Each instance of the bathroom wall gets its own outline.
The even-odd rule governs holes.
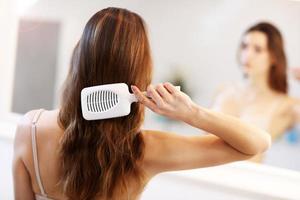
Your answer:
[[[236,62],[236,51],[241,35],[246,28],[259,20],[270,21],[279,27],[285,37],[286,49],[290,66],[300,66],[300,59],[299,55],[300,49],[300,21],[295,19],[300,19],[300,3],[295,1],[279,0],[256,1],[251,0],[236,1],[232,0],[220,1],[216,0],[210,1],[199,1],[195,0],[187,1],[139,1],[91,1],[87,3],[83,1],[48,1],[44,0],[37,3],[26,16],[31,18],[35,17],[60,20],[63,25],[61,33],[56,90],[58,96],[59,89],[66,75],[69,64],[70,54],[83,29],[84,25],[92,14],[99,10],[108,6],[124,7],[137,12],[144,18],[147,24],[152,47],[155,68],[154,83],[169,80],[176,68],[182,74],[186,81],[187,88],[196,101],[205,105],[209,105],[216,89],[223,83],[238,80],[242,78]],[[300,86],[291,81],[292,85],[291,90],[293,94],[300,95]],[[58,98],[55,97],[56,103]]]
[[[0,113],[7,112],[11,110],[12,95],[13,85],[13,80],[15,60],[16,45],[17,31],[17,16],[14,9],[15,5],[15,0],[0,0]]]
[[[38,108],[53,109],[54,91],[56,76],[56,69],[58,50],[58,41],[60,28],[60,24],[58,22],[37,20],[26,20],[20,19],[18,29],[18,35],[16,59],[13,88],[12,108],[12,112],[19,113],[25,113],[29,110]]]

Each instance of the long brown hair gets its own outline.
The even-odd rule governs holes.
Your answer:
[[[268,80],[268,81],[270,88],[278,92],[283,93],[287,93],[288,89],[287,74],[287,61],[284,49],[284,45],[283,38],[279,30],[273,25],[269,23],[265,22],[261,22],[254,25],[247,29],[244,35],[251,32],[256,31],[262,32],[266,35],[267,39],[268,50],[270,55],[271,61],[271,66],[269,71]]]
[[[131,112],[128,116],[111,119],[92,121],[83,120],[80,103],[80,92],[84,87],[121,82],[137,85],[144,91],[151,81],[152,65],[149,44],[145,24],[140,16],[126,9],[114,8],[106,8],[93,15],[86,25],[82,35],[73,52],[69,72],[64,87],[58,121],[64,129],[64,134],[61,140],[60,148],[61,164],[61,178],[60,182],[67,197],[71,199],[92,199],[97,196],[106,199],[114,199],[116,193],[123,194],[127,192],[128,177],[134,177],[138,183],[142,184],[143,174],[138,164],[143,155],[144,145],[140,130],[141,125],[144,119],[144,107],[136,103],[132,104]]]

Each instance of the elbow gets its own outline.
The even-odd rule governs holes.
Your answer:
[[[252,144],[250,149],[249,147],[249,152],[246,153],[250,155],[255,155],[264,153],[266,151],[271,147],[272,141],[270,134],[266,132],[262,133],[259,138],[257,136],[253,142],[253,146]]]
[[[262,153],[266,151],[270,148],[272,143],[272,139],[270,134],[266,132],[261,142],[261,146],[259,150],[259,153]]]

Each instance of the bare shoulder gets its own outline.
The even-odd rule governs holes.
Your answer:
[[[217,165],[239,160],[249,159],[251,156],[242,153],[234,149],[223,140],[211,134],[195,136],[187,136],[178,134],[159,131],[145,130],[147,131],[143,131],[143,136],[145,144],[145,150],[143,162],[143,166],[147,173],[151,176],[164,171],[168,171],[192,169]]]
[[[28,112],[20,119],[20,120],[17,125],[14,141],[14,148],[15,150],[21,148],[22,148],[27,144],[31,143],[30,139],[31,127],[32,122],[34,115],[37,111],[38,110],[32,110]]]
[[[31,151],[31,140],[31,131],[33,119],[38,110],[32,110],[24,114],[24,115],[20,120],[17,125],[14,141],[14,149],[15,153],[18,153],[25,156]],[[56,111],[44,111],[42,116],[40,118],[38,124],[41,128],[45,130],[47,129],[54,130],[50,128],[54,126],[56,125],[50,121],[56,122],[57,117],[52,113]],[[47,134],[50,131],[38,131],[39,136]],[[43,137],[39,137],[39,139],[43,139]],[[53,118],[52,120],[50,119]],[[39,134],[42,133],[44,134]]]
[[[28,112],[22,117],[17,125],[14,142],[14,149],[12,167],[13,171],[14,189],[16,199],[34,199],[34,196],[32,188],[32,181],[29,173],[28,168],[30,161],[27,159],[31,152],[31,139],[30,135],[31,129],[31,123],[34,115],[36,111]]]
[[[19,167],[24,165],[28,167],[28,161],[31,154],[31,127],[33,118],[37,110],[32,110],[23,115],[17,125],[14,139],[13,154],[13,163],[14,169],[19,169]]]
[[[235,83],[229,83],[231,84],[226,84],[219,87],[214,98],[212,108],[216,111],[220,111],[229,114],[234,115],[238,115],[240,109],[240,105],[245,92],[245,90],[241,84]]]
[[[282,99],[281,107],[283,107],[290,110],[300,106],[300,99],[295,97],[290,96],[286,94],[282,94],[278,96]]]
[[[236,94],[234,93],[240,92],[241,85],[237,83],[226,83],[219,85],[216,90],[216,95],[221,95],[219,94],[223,95]]]

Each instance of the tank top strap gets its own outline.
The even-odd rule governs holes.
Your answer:
[[[33,118],[31,128],[32,146],[33,160],[34,164],[34,168],[35,174],[39,189],[40,189],[41,194],[43,197],[47,197],[47,196],[44,189],[41,178],[40,173],[38,159],[38,154],[36,138],[36,133],[37,129],[36,125],[41,115],[44,110],[43,109],[39,109],[35,114]]]

